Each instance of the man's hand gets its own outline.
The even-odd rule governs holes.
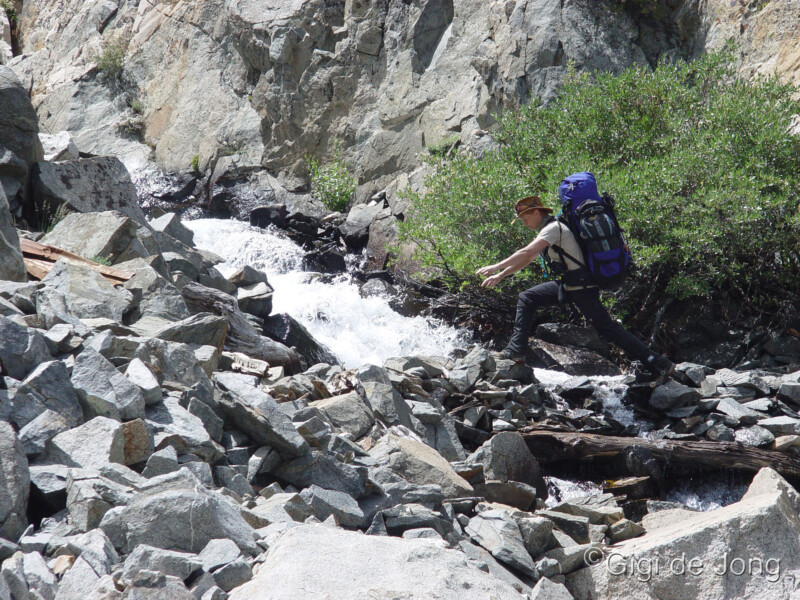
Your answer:
[[[481,283],[481,287],[491,288],[498,284],[504,277],[501,273],[487,278]]]
[[[482,277],[485,277],[497,272],[500,268],[496,265],[491,265],[480,268],[476,272],[476,274]]]

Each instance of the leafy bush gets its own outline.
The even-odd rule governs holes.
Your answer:
[[[325,205],[328,209],[341,212],[346,210],[356,190],[356,180],[349,173],[345,164],[341,158],[340,150],[337,144],[333,161],[321,166],[316,159],[310,156],[305,158],[310,177],[312,194]]]
[[[480,159],[463,154],[440,160],[436,172],[426,181],[427,193],[412,195],[414,211],[401,226],[401,237],[420,243],[418,258],[442,271],[455,285],[471,279],[476,268],[497,261],[531,240],[531,233],[521,226],[509,227],[514,200],[535,192],[556,209],[559,180],[573,172],[588,170],[596,174],[600,188],[617,197],[617,212],[641,273],[627,289],[628,306],[635,306],[653,291],[686,298],[718,291],[746,304],[765,308],[775,299],[791,300],[800,290],[800,137],[788,132],[792,117],[800,112],[797,89],[767,77],[748,82],[735,77],[729,49],[689,63],[661,64],[653,71],[634,66],[618,75],[567,72],[558,99],[545,108],[533,103],[500,116],[499,150]]]
[[[128,40],[123,37],[118,37],[116,39],[104,42],[101,52],[94,56],[94,62],[98,69],[107,77],[111,79],[117,78],[122,73],[128,45]]]

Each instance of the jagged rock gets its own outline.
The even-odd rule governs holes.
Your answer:
[[[741,501],[713,511],[683,514],[670,525],[655,529],[642,536],[616,544],[613,559],[609,556],[597,566],[581,570],[567,577],[567,585],[577,600],[600,597],[631,597],[649,599],[690,595],[704,598],[745,599],[756,593],[765,598],[781,598],[785,596],[784,576],[800,570],[800,535],[800,519],[788,485],[771,477],[761,477]],[[645,583],[641,577],[612,575],[633,555],[637,561],[663,561],[667,550],[671,557],[685,563],[683,572],[680,567],[653,570]]]
[[[271,446],[296,456],[306,453],[309,448],[308,444],[296,430],[289,419],[272,397],[234,374],[224,373],[217,373],[214,378],[216,382],[228,395],[223,394],[220,399],[220,405],[228,420],[250,436],[257,443]]]
[[[268,283],[260,282],[252,285],[239,287],[236,293],[237,300],[242,311],[265,319],[269,316],[272,310],[272,299],[274,290]]]
[[[572,375],[600,375],[613,376],[621,374],[619,369],[605,358],[589,350],[556,345],[545,341],[536,339],[531,344],[537,357],[544,362],[546,368],[560,370]]]
[[[91,348],[85,348],[76,358],[71,381],[74,386],[87,417],[104,416],[119,420],[139,419],[145,417],[145,398],[142,390],[120,372],[98,352]]]
[[[442,548],[436,541],[422,539],[406,540],[390,537],[369,536],[320,525],[300,525],[286,531],[270,544],[271,549],[264,564],[252,581],[232,591],[230,600],[278,599],[292,600],[327,594],[333,597],[366,597],[371,594],[456,600],[463,596],[463,590],[468,588],[475,597],[495,597],[507,600],[522,600],[522,595],[509,585],[469,563],[463,553]],[[354,563],[362,566],[356,572],[350,568]],[[431,563],[437,565],[437,569],[430,570]]]
[[[168,446],[152,454],[147,460],[145,468],[142,472],[142,476],[148,478],[162,475],[176,471],[180,469],[176,450],[172,446]]]
[[[332,490],[326,490],[316,485],[312,485],[301,492],[301,496],[314,511],[315,516],[322,521],[333,515],[343,527],[360,528],[364,522],[364,514],[354,499],[346,494]]]
[[[222,591],[228,592],[252,579],[253,574],[251,568],[242,557],[222,567],[213,573],[214,580]]]
[[[190,592],[179,578],[165,575],[159,572],[142,570],[132,580],[123,597],[138,600],[198,600],[195,596]]]
[[[8,202],[3,187],[2,165],[0,162],[0,280],[23,282],[27,280],[26,270],[20,248],[18,235],[11,216]]]
[[[132,308],[134,300],[133,295],[123,288],[116,288],[98,273],[85,264],[67,262],[60,258],[42,282],[60,293],[64,296],[69,312],[79,318],[93,318],[102,317],[111,319],[117,322],[122,322],[123,315]]]
[[[142,570],[156,571],[168,576],[176,577],[181,580],[186,580],[194,573],[204,567],[199,556],[194,554],[161,549],[141,543],[126,559],[120,570],[116,574],[121,581],[131,582],[138,574]],[[230,543],[236,548],[235,544]]]
[[[530,595],[530,600],[574,600],[572,596],[564,585],[560,583],[554,583],[549,579],[544,577],[537,582]]]
[[[135,386],[140,389],[146,406],[156,404],[162,401],[162,392],[158,380],[149,367],[140,358],[134,358],[129,364],[125,371],[125,377]]]
[[[46,410],[50,410],[62,416],[71,428],[83,422],[84,416],[73,385],[70,380],[65,363],[61,361],[48,361],[41,364],[27,376],[17,390],[18,398],[14,398],[17,404],[25,404],[26,417],[17,410],[10,417],[19,425],[27,425],[32,419],[27,417],[38,416]]]
[[[27,459],[15,432],[9,423],[0,420],[0,536],[15,541],[28,525],[26,513],[28,503],[30,484],[30,477]]]
[[[264,323],[264,331],[269,337],[297,350],[306,360],[309,365],[324,363],[334,365],[340,363],[335,355],[325,346],[316,340],[304,326],[288,314],[282,313],[268,317]]]
[[[166,397],[163,402],[146,408],[146,420],[155,432],[155,443],[156,449],[160,449],[163,444],[167,444],[176,439],[184,444],[187,451],[200,457],[207,462],[213,462],[222,454],[222,448],[210,437],[201,420],[182,407],[178,400],[172,397]]]
[[[800,434],[800,419],[796,419],[788,416],[778,416],[759,420],[758,425],[776,435]]]
[[[292,461],[281,465],[272,472],[276,477],[297,487],[304,488],[314,484],[318,485],[323,488],[342,492],[358,499],[365,493],[366,479],[366,468],[358,468],[340,461],[328,454],[316,450],[312,450],[303,456]]]
[[[105,513],[115,506],[127,504],[133,498],[133,489],[92,473],[78,469],[70,469],[67,478],[67,507],[69,511],[71,523],[80,531],[85,532],[98,527]]]
[[[0,65],[0,157],[0,181],[13,213],[25,201],[26,185],[29,170],[34,164],[43,159],[42,145],[38,138],[38,120],[27,91],[13,70],[6,66]]]
[[[486,480],[495,480],[505,483],[511,481],[517,481],[527,484],[536,488],[538,496],[544,498],[547,494],[546,485],[542,476],[540,466],[529,450],[522,436],[515,432],[502,432],[494,436],[469,457],[470,461],[483,463],[484,476]]]
[[[74,467],[99,469],[110,462],[126,465],[135,464],[146,459],[152,451],[152,440],[148,434],[144,422],[139,419],[125,423],[121,423],[106,417],[98,416],[82,425],[57,435],[47,444],[46,456],[54,462]]]
[[[608,537],[613,544],[642,535],[646,532],[644,527],[634,522],[627,519],[622,519],[611,525],[608,531]]]
[[[550,519],[558,528],[580,544],[584,544],[591,541],[590,521],[585,517],[563,513],[553,510],[544,510],[536,513],[543,517]]]
[[[346,221],[341,227],[342,236],[347,246],[350,251],[359,251],[366,245],[369,239],[370,226],[383,209],[382,203],[372,203],[370,204],[362,204],[354,206],[348,213]]]
[[[560,512],[568,514],[587,518],[591,524],[600,525],[612,525],[624,518],[624,510],[618,506],[615,499],[609,494],[605,494],[600,496],[591,496],[574,498],[553,507],[552,511]]]
[[[0,316],[0,363],[3,373],[21,381],[36,366],[52,358],[44,337],[41,333],[31,328],[27,328],[3,316]]]
[[[502,510],[490,510],[479,514],[471,519],[465,530],[475,542],[487,549],[496,559],[535,579],[539,577],[533,561],[526,549],[518,525]]]
[[[58,413],[51,410],[46,410],[19,430],[19,439],[24,451],[28,456],[37,455],[45,451],[47,442],[58,434],[69,430],[76,423],[71,423],[69,419]]]
[[[237,507],[222,496],[206,489],[198,483],[192,488],[161,491],[157,488],[141,492],[126,506],[113,509],[105,515],[100,526],[122,553],[131,553],[140,543],[164,549],[198,553],[213,539],[227,538],[233,541],[242,551],[252,555],[258,552],[254,539],[254,530],[244,521]]]
[[[167,341],[211,346],[221,353],[228,329],[228,322],[227,318],[205,313],[199,313],[177,322],[171,323],[152,333],[149,337],[153,337]]]
[[[474,492],[471,486],[453,470],[449,463],[437,452],[421,442],[388,434],[381,439],[369,452],[370,456],[379,461],[384,462],[394,472],[412,484],[432,484],[439,485],[447,498],[454,497],[471,496]]]
[[[179,216],[174,213],[166,213],[160,217],[156,218],[149,222],[152,229],[167,234],[192,248],[194,239],[194,233],[182,224]]]
[[[242,556],[242,552],[238,546],[230,539],[211,539],[206,545],[200,553],[198,557],[204,571],[211,573],[223,566],[236,560]]]
[[[777,394],[777,399],[782,401],[789,402],[795,405],[800,405],[800,383],[791,382],[787,382],[781,384]]]
[[[169,274],[164,265],[164,274],[146,262],[134,260],[116,265],[117,268],[133,272],[134,276],[124,284],[125,289],[131,291],[139,301],[136,308],[131,314],[131,319],[134,324],[141,319],[147,318],[159,320],[165,325],[169,322],[188,318],[190,314],[178,290],[165,275]],[[153,325],[153,329],[159,326]]]
[[[73,160],[79,158],[79,152],[69,132],[67,131],[62,131],[56,134],[51,134],[39,133],[38,136],[42,145],[45,161],[51,161]]]
[[[286,218],[289,212],[284,204],[271,204],[269,205],[256,207],[251,211],[249,216],[250,224],[256,227],[266,228],[270,225],[274,225],[279,228],[283,229],[286,225]]]
[[[143,226],[147,225],[144,214],[139,206],[135,187],[126,168],[118,158],[110,156],[64,161],[56,163],[44,162],[38,163],[31,174],[32,182],[32,198],[37,210],[54,211],[62,204],[74,212],[83,213],[110,211],[119,211]]]
[[[150,255],[137,236],[139,225],[120,211],[105,211],[103,212],[77,213],[69,214],[57,223],[55,227],[39,241],[43,244],[54,246],[93,260],[99,257],[107,259],[112,265],[138,257],[142,258]]]
[[[653,391],[649,401],[650,406],[658,410],[667,411],[698,401],[701,397],[699,392],[696,389],[690,388],[673,380],[671,380],[666,383],[659,386]]]
[[[321,411],[327,419],[335,427],[350,434],[354,439],[358,439],[370,429],[374,422],[374,415],[358,392],[353,392],[317,401],[310,405]]]

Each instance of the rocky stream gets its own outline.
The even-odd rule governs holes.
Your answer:
[[[387,268],[387,246],[410,207],[401,189],[419,190],[429,169],[420,156],[447,143],[478,154],[492,147],[493,113],[536,97],[548,101],[567,68],[610,71],[719,48],[733,35],[740,42],[740,73],[749,76],[772,68],[798,79],[797,2],[668,1],[662,20],[606,0],[227,1],[3,0],[0,4],[0,600],[475,600],[686,600],[800,600],[800,404],[800,317],[795,313],[779,323],[727,323],[714,313],[685,310],[670,349],[678,367],[672,380],[654,381],[611,350],[590,327],[542,321],[534,332],[529,365],[506,360],[451,313],[441,291]],[[308,192],[303,156],[329,156],[340,144],[359,181],[348,213],[330,212]],[[100,55],[120,47],[118,72],[101,69]]]

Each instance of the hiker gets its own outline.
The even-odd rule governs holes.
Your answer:
[[[476,273],[486,278],[480,285],[491,288],[510,275],[524,268],[539,256],[555,272],[561,274],[561,282],[551,281],[531,287],[519,295],[513,333],[501,355],[519,362],[524,362],[532,326],[537,309],[567,302],[576,305],[585,318],[597,329],[602,338],[624,350],[631,358],[640,360],[647,370],[658,376],[670,376],[676,367],[668,358],[653,351],[612,318],[600,301],[600,287],[588,276],[584,253],[571,229],[565,222],[552,216],[553,210],[545,206],[538,196],[529,196],[516,203],[516,216],[512,224],[520,219],[527,228],[540,232],[532,242],[498,263],[481,268]],[[581,194],[600,201],[593,175],[589,173],[577,173],[565,179],[558,190],[563,203],[568,196]],[[629,257],[625,248],[625,261]]]

